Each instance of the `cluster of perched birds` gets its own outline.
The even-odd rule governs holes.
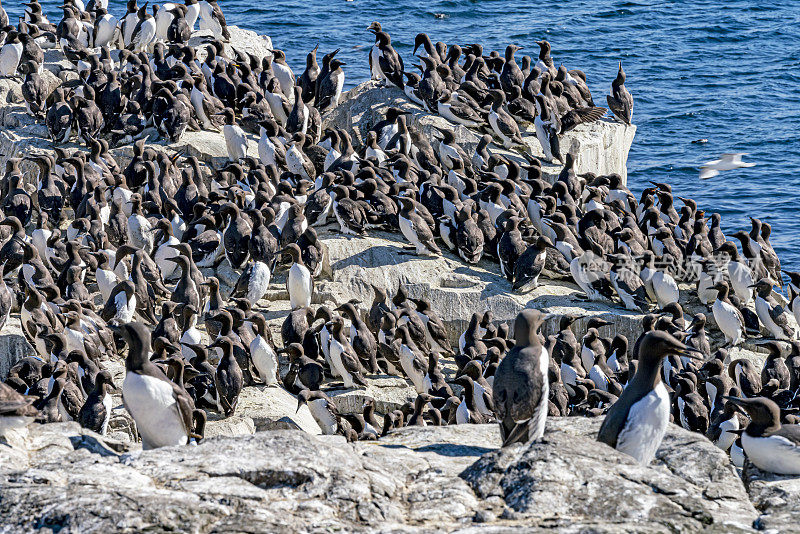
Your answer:
[[[307,406],[323,432],[369,440],[404,425],[499,422],[505,445],[541,438],[547,415],[606,415],[598,438],[646,463],[653,457],[670,419],[770,471],[798,470],[796,416],[800,353],[794,318],[800,318],[800,274],[790,273],[788,298],[775,289],[784,274],[770,242],[770,226],[754,218],[751,231],[733,234],[743,252],[722,233],[719,214],[708,215],[689,198],[674,197],[670,185],[655,183],[636,199],[619,175],[576,174],[572,154],[561,155],[557,136],[606,112],[595,106],[581,71],[555,67],[547,41],[540,42],[539,58],[515,62],[516,45],[485,56],[481,47],[435,44],[424,34],[417,35],[421,75],[408,71],[378,22],[368,28],[376,37],[369,56],[373,79],[401,88],[411,102],[482,134],[477,150],[469,155],[445,127],[431,140],[407,120],[414,106],[394,107],[357,142],[344,129],[324,128],[321,114],[338,103],[344,82],[343,64],[330,52],[318,67],[315,47],[297,78],[278,49],[262,62],[242,52],[225,56],[226,25],[217,3],[205,0],[153,6],[154,15],[130,0],[127,14],[117,21],[100,2],[67,1],[60,24],[51,26],[33,1],[19,25],[6,31],[0,66],[24,43],[11,74],[24,74],[23,92],[30,112],[44,118],[54,142],[68,141],[73,129],[89,151],[63,149],[27,156],[38,168],[34,195],[25,190],[19,159],[9,158],[2,182],[0,321],[19,306],[23,331],[37,354],[17,362],[0,390],[0,430],[25,426],[33,417],[42,422],[74,420],[100,433],[107,433],[115,384],[102,362],[127,354],[122,396],[146,448],[201,440],[208,411],[233,415],[243,386],[259,384],[286,388]],[[400,231],[416,254],[441,255],[440,243],[469,264],[492,260],[516,292],[532,291],[543,274],[575,281],[589,300],[605,300],[645,315],[642,334],[631,347],[625,336],[602,337],[608,322],[590,318],[581,337],[570,329],[579,317],[561,316],[558,333],[545,338],[538,332],[546,317],[536,310],[523,310],[513,326],[495,324],[490,312],[474,315],[454,348],[430,301],[412,298],[402,285],[391,298],[378,287],[369,309],[357,302],[311,307],[315,280],[330,273],[326,247],[314,229],[334,221],[344,234],[363,235],[373,227]],[[370,402],[361,414],[339,414],[323,388],[333,379],[347,387],[363,387],[367,375],[385,373],[407,377],[418,394],[414,401],[378,420]],[[168,154],[137,139],[149,125],[173,141],[187,128],[222,129],[231,161],[210,173],[196,158]],[[36,46],[59,46],[81,75],[76,83],[43,96]],[[256,309],[278,267],[284,268],[291,311],[281,326],[282,349],[276,346],[264,315]],[[743,358],[726,365],[727,349],[748,337],[757,337],[770,355],[761,371]],[[615,118],[629,125],[633,104],[621,65],[607,101]],[[712,352],[702,312],[687,323],[680,299],[708,306],[726,346]],[[563,170],[552,185],[522,139],[530,123],[547,159],[564,162]],[[201,271],[224,262],[241,274],[231,296],[223,300],[218,279]],[[197,21],[214,36],[201,45],[205,60],[187,43]],[[110,144],[134,141],[134,156],[121,166],[109,151]],[[248,155],[245,130],[259,133],[258,157]],[[290,369],[281,379],[280,362],[285,358]]]
[[[49,23],[37,0],[29,4],[17,29],[8,25],[8,16],[0,23],[9,28],[0,51],[0,74],[23,77],[22,93],[29,111],[46,124],[51,139],[57,144],[74,140],[88,146],[97,140],[107,140],[113,147],[157,134],[174,143],[188,130],[224,131],[229,151],[241,159],[246,153],[246,133],[273,132],[276,124],[292,134],[314,132],[317,141],[321,131],[321,114],[337,102],[344,86],[343,63],[334,57],[338,50],[324,56],[321,69],[316,60],[316,48],[309,56],[309,68],[298,81],[286,62],[284,52],[275,49],[263,59],[233,48],[233,57],[227,57],[225,43],[231,38],[223,15],[215,0],[196,0],[152,6],[152,14],[134,0],[128,1],[127,12],[118,19],[108,12],[107,1],[89,2],[85,7],[81,0],[69,0],[62,6],[63,17],[58,24]],[[42,75],[45,49],[59,47],[78,73],[78,78],[64,83],[48,95],[48,85]],[[196,25],[204,32],[196,45],[188,44]]]
[[[449,46],[441,42],[433,43],[427,34],[419,33],[415,40],[414,53],[420,52],[419,74],[405,70],[403,60],[391,44],[391,38],[378,22],[373,22],[368,29],[377,38],[369,56],[372,78],[403,90],[409,99],[432,113],[437,113],[451,122],[487,132],[495,137],[500,146],[527,154],[530,149],[523,139],[523,126],[532,125],[546,159],[563,162],[558,136],[582,124],[596,121],[605,115],[607,109],[595,106],[583,72],[577,69],[568,70],[563,64],[557,67],[550,54],[551,46],[547,40],[539,41],[540,51],[535,65],[530,56],[523,56],[521,66],[515,61],[515,55],[522,47],[508,44],[503,57],[496,50],[484,57],[482,45],[474,44],[462,47],[456,44]],[[631,124],[633,100],[624,85],[625,75],[620,62],[617,78],[613,81],[611,93],[606,99],[614,115],[625,124]]]

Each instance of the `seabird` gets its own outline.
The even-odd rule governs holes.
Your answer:
[[[646,334],[641,343],[636,373],[615,403],[610,408],[599,431],[598,440],[611,446],[622,452],[635,458],[640,464],[647,465],[653,459],[666,431],[670,414],[670,400],[668,392],[661,379],[662,363],[669,353],[691,357],[696,350],[685,345],[666,332],[660,331],[653,331]]]
[[[306,55],[306,68],[299,78],[298,83],[302,89],[303,101],[306,103],[312,102],[316,95],[317,82],[320,72],[320,68],[317,62],[317,54],[319,43]]]
[[[373,22],[368,29],[375,34],[375,44],[370,51],[369,60],[372,79],[380,81],[385,80],[402,90],[405,90],[404,77],[404,66],[402,58],[395,50],[392,45],[390,36],[385,32],[381,30],[379,23]]]
[[[725,153],[717,160],[708,161],[701,166],[699,175],[699,179],[703,180],[712,178],[716,176],[722,171],[726,171],[744,168],[754,167],[757,164],[750,162],[743,162],[741,157],[747,153]]]
[[[122,325],[115,330],[122,338],[128,346],[128,354],[126,358],[126,373],[122,389],[123,404],[134,419],[145,450],[164,446],[185,445],[192,433],[194,404],[187,392],[168,379],[164,372],[149,359],[151,347],[149,330],[144,324],[135,322]]]
[[[250,320],[252,321],[255,328],[256,335],[249,346],[250,355],[254,366],[261,380],[268,386],[273,386],[278,384],[279,378],[279,368],[277,356],[272,341],[271,334],[265,319],[261,313],[255,313]]]
[[[138,21],[132,32],[129,44],[125,47],[135,53],[144,52],[155,37],[157,28],[155,19],[151,14],[147,12],[147,6],[150,2],[147,2],[138,10],[137,15]]]
[[[771,334],[774,338],[782,340],[791,340],[796,339],[797,334],[794,328],[790,323],[789,319],[790,315],[789,311],[785,309],[783,305],[779,304],[773,296],[773,281],[763,278],[753,285],[756,293],[755,302],[755,306],[756,312],[761,322]]]
[[[20,34],[14,30],[10,30],[5,37],[5,42],[0,50],[0,75],[7,77],[13,77],[17,75],[17,69],[20,63],[23,51],[23,45],[20,39]]]
[[[238,162],[246,157],[248,145],[246,134],[236,122],[233,109],[227,108],[217,114],[223,117],[224,121],[223,132],[229,159],[234,162]]]
[[[318,424],[324,435],[336,435],[339,429],[339,415],[334,403],[330,399],[327,394],[321,391],[312,391],[305,389],[299,393],[298,398],[297,410],[298,412],[303,405],[307,406],[312,416]]]
[[[294,96],[293,91],[295,84],[295,76],[292,70],[286,62],[285,54],[282,50],[274,49],[273,54],[272,69],[278,82],[281,92],[285,98],[290,99]]]
[[[428,225],[426,221],[420,216],[412,199],[400,196],[395,198],[400,205],[400,212],[398,215],[400,229],[404,236],[415,248],[417,254],[422,255],[441,255],[441,251],[434,241],[433,231]]]
[[[741,435],[741,441],[742,447],[748,458],[756,467],[764,471],[781,475],[800,475],[800,425],[792,424],[781,424],[780,410],[777,404],[771,400],[763,397],[750,398],[724,397],[751,418],[750,422]]]
[[[732,304],[729,298],[729,285],[725,282],[719,282],[714,287],[717,291],[717,298],[712,307],[713,314],[718,327],[725,337],[725,341],[727,345],[734,346],[739,344],[744,341],[744,334],[745,322],[741,311]]]
[[[19,433],[23,431],[34,419],[38,415],[38,411],[33,405],[36,398],[22,395],[9,386],[0,381],[0,437],[8,438],[14,432]]]
[[[504,147],[508,149],[515,147],[523,147],[527,150],[527,146],[523,141],[519,127],[516,122],[502,107],[505,102],[505,98],[503,92],[494,88],[489,93],[492,99],[491,110],[488,115],[488,121],[494,133],[502,142]]]
[[[706,437],[713,442],[716,446],[724,451],[728,451],[731,447],[739,434],[740,424],[736,409],[734,403],[728,400],[724,404],[724,409],[712,420],[706,433]]]
[[[625,86],[626,76],[620,62],[618,72],[616,77],[612,82],[610,94],[606,97],[609,108],[617,119],[627,125],[631,125],[633,105],[634,104],[632,96]]]
[[[222,348],[222,355],[215,372],[215,381],[217,392],[217,396],[219,409],[225,417],[230,417],[234,413],[238,403],[238,399],[244,385],[243,373],[239,363],[234,355],[234,346],[231,340],[227,337],[220,337],[210,346]]]
[[[227,26],[225,17],[216,0],[199,0],[198,4],[200,5],[199,14],[200,19],[199,26],[199,30],[210,30],[216,40],[230,41],[231,36]]]
[[[317,82],[317,92],[315,104],[321,114],[337,106],[341,97],[345,81],[345,74],[342,68],[346,63],[338,59],[332,58],[329,64],[329,71],[323,76],[321,75]]]
[[[106,435],[113,405],[111,394],[115,389],[111,375],[106,369],[98,372],[94,379],[94,389],[89,393],[84,404],[81,408],[77,419],[81,426],[89,429],[101,435]]]
[[[345,388],[353,388],[355,384],[362,386],[366,385],[362,373],[362,367],[348,339],[343,333],[344,321],[341,317],[337,316],[332,319],[328,324],[330,327],[330,354],[331,362],[343,380]]]
[[[518,442],[524,443],[541,439],[544,433],[545,425],[548,409],[549,383],[548,379],[549,355],[547,351],[541,344],[538,331],[546,316],[537,310],[527,309],[520,312],[515,321],[515,346],[502,360],[495,373],[493,384],[493,396],[496,417],[499,421],[503,446]]]
[[[300,247],[296,243],[291,243],[284,248],[281,252],[290,257],[291,263],[287,277],[286,286],[290,301],[290,305],[293,310],[310,306],[314,290],[314,281],[311,273],[302,260]]]

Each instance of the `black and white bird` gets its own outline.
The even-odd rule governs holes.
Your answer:
[[[390,36],[385,32],[381,30],[379,23],[373,21],[368,30],[374,33],[376,41],[374,45],[370,50],[369,61],[372,79],[387,82],[403,90],[405,85],[404,82],[404,66],[402,58],[395,50],[392,45]]]
[[[781,424],[780,409],[774,401],[763,397],[749,398],[725,397],[727,401],[732,403],[750,418],[750,422],[741,435],[742,448],[750,461],[758,468],[764,471],[781,475],[800,475],[800,425],[792,424]]]
[[[777,301],[773,295],[773,281],[763,278],[754,284],[755,292],[755,308],[759,319],[774,338],[787,341],[796,339],[797,335],[795,329],[790,322],[790,311]]]
[[[106,369],[98,372],[94,379],[94,388],[88,395],[84,404],[81,408],[79,413],[78,420],[82,427],[87,428],[101,435],[106,435],[113,407],[111,393],[115,389],[111,375]]]
[[[398,197],[396,198],[400,205],[400,212],[398,216],[400,229],[405,238],[414,246],[417,254],[426,255],[441,255],[441,251],[434,241],[433,231],[425,220],[417,211],[413,200],[407,197]]]
[[[0,437],[9,438],[11,434],[15,433],[20,434],[24,437],[25,430],[38,414],[38,410],[33,405],[36,398],[29,396],[24,396],[10,386],[0,381]]]
[[[145,51],[150,44],[156,37],[156,20],[147,10],[148,1],[139,10],[137,14],[138,21],[132,32],[129,44],[127,46],[128,49],[136,53]]]
[[[200,7],[199,12],[200,21],[199,26],[199,30],[209,30],[212,32],[214,39],[219,40],[229,41],[231,37],[230,33],[228,29],[225,17],[216,0],[199,0],[198,3]]]
[[[316,106],[321,113],[325,112],[333,108],[338,104],[341,97],[345,81],[345,74],[342,68],[346,63],[335,58],[330,60],[328,71],[320,75],[317,82]]]
[[[122,394],[124,405],[136,422],[144,450],[173,445],[186,445],[192,432],[194,403],[187,392],[169,379],[160,368],[150,361],[151,343],[150,331],[144,324],[135,322],[122,325],[116,330],[128,346],[128,354],[126,358],[126,373],[122,389]]]
[[[493,384],[493,397],[496,415],[499,422],[504,446],[519,442],[524,443],[541,439],[544,433],[548,407],[549,388],[548,371],[550,361],[548,352],[542,345],[539,338],[539,330],[546,316],[538,310],[528,309],[521,311],[515,321],[515,346],[502,360],[495,373]]]
[[[224,120],[223,132],[229,159],[234,162],[238,162],[247,156],[248,143],[246,134],[236,122],[234,113],[232,109],[227,108],[217,114],[222,116]]]
[[[616,78],[612,81],[611,92],[607,97],[607,101],[609,108],[617,119],[627,125],[630,125],[632,120],[632,112],[634,103],[632,96],[625,86],[626,76],[620,62]]]
[[[609,409],[598,434],[598,440],[611,446],[624,453],[633,457],[642,464],[647,465],[653,459],[666,431],[670,416],[670,397],[661,378],[662,361],[670,354],[692,357],[696,350],[687,346],[666,332],[660,331],[653,331],[646,334],[640,343],[638,365],[636,373],[615,403]]]

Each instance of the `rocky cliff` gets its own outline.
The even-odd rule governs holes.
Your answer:
[[[136,442],[136,429],[117,395],[108,438],[83,431],[74,423],[32,426],[28,438],[0,444],[0,515],[4,531],[60,530],[85,532],[132,531],[360,531],[447,532],[540,530],[617,532],[746,531],[754,524],[779,531],[797,523],[796,481],[769,477],[749,469],[743,484],[725,455],[700,436],[672,425],[653,465],[644,467],[594,440],[600,420],[576,418],[551,420],[543,443],[500,451],[496,425],[405,428],[375,442],[346,443],[342,438],[323,436],[306,406],[298,410],[295,398],[281,388],[248,387],[242,393],[236,413],[226,420],[209,420],[205,440],[196,446],[142,452]],[[373,231],[368,237],[344,237],[332,225],[319,232],[330,253],[332,276],[318,282],[314,303],[338,304],[354,298],[368,306],[376,286],[392,294],[403,281],[412,296],[428,298],[455,341],[473,312],[491,310],[497,323],[510,321],[524,307],[536,307],[552,314],[578,313],[578,332],[593,315],[614,321],[601,334],[624,333],[630,340],[639,336],[641,316],[607,303],[588,303],[578,298],[577,285],[544,277],[541,286],[527,295],[512,294],[510,286],[487,261],[470,267],[448,253],[434,259],[405,255],[400,235]],[[465,149],[475,148],[477,135],[409,104],[399,91],[365,83],[351,91],[326,119],[326,124],[350,130],[356,140],[392,105],[411,110],[414,124],[428,135],[433,127],[451,129]],[[562,146],[576,157],[576,171],[626,175],[625,161],[636,129],[604,119],[566,134]],[[17,81],[3,79],[0,83],[0,153],[18,157],[52,148],[44,128],[25,113]],[[367,387],[351,391],[330,383],[325,386],[341,413],[360,412],[368,398],[382,415],[417,397],[406,379],[371,375]],[[189,132],[171,146],[153,138],[153,146],[194,156],[216,167],[228,159],[224,140],[218,132]],[[0,336],[0,377],[31,349],[20,332],[18,315],[13,316]],[[264,312],[276,334],[288,312],[285,274],[278,272],[259,310]],[[250,32],[232,28],[232,48],[245,49],[259,57],[270,54],[271,42]],[[54,51],[48,51],[46,78],[53,88],[73,76]],[[216,271],[226,296],[240,275],[224,263]],[[105,362],[118,385],[124,376],[123,361]],[[113,150],[121,165],[131,156],[130,146]],[[764,358],[757,353],[738,349],[730,357]],[[453,360],[442,359],[445,376],[454,375]],[[553,179],[561,168],[545,164],[544,175]],[[527,138],[533,154],[540,155],[536,139]],[[249,153],[256,155],[256,139],[250,137]],[[544,333],[553,333],[556,321],[549,320]],[[694,302],[681,302],[691,311]]]

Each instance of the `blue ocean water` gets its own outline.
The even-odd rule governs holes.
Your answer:
[[[708,1],[678,1],[449,0],[270,1],[220,0],[228,22],[271,36],[274,46],[283,50],[297,75],[303,71],[306,53],[318,43],[323,53],[341,47],[339,58],[345,61],[348,87],[369,78],[367,53],[374,40],[365,28],[376,19],[390,35],[409,65],[415,36],[420,30],[445,43],[482,43],[487,51],[514,43],[526,47],[520,54],[537,54],[536,40],[550,40],[554,61],[585,71],[597,104],[602,106],[620,60],[628,77],[627,86],[635,98],[634,122],[639,128],[628,160],[629,186],[637,195],[649,180],[671,184],[676,195],[693,197],[704,210],[721,212],[726,233],[750,228],[749,216],[759,217],[773,226],[772,242],[787,269],[800,270],[800,202],[797,197],[800,192],[800,78],[800,7],[796,2]],[[748,152],[744,160],[756,163],[755,167],[728,172],[708,181],[698,181],[698,166],[726,152]],[[58,2],[43,2],[46,11],[59,18]],[[124,14],[124,2],[111,0],[112,13]],[[4,5],[11,16],[21,14],[22,5]],[[691,143],[706,138],[707,144]]]

